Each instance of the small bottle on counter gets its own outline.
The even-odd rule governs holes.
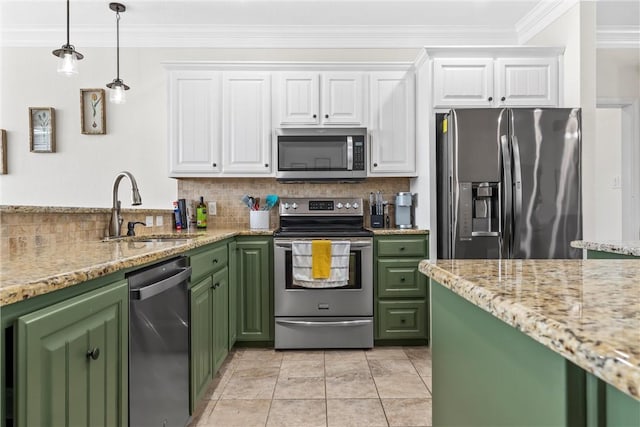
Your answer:
[[[202,196],[200,196],[200,201],[196,208],[196,227],[199,229],[207,229],[207,208],[205,204]]]

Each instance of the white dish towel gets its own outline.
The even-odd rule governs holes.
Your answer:
[[[334,288],[348,285],[349,273],[350,247],[350,241],[331,241],[331,266],[329,279],[314,279],[312,273],[312,245],[311,240],[292,241],[292,262],[293,284],[299,286],[307,288]]]

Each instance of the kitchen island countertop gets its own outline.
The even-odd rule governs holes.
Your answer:
[[[431,261],[425,260],[420,263],[420,271],[468,301],[518,330],[635,399],[640,401],[640,261],[634,260],[445,260]]]
[[[636,256],[640,257],[640,241],[594,241],[580,240],[571,242],[571,247],[588,250],[612,253],[624,255]]]
[[[274,230],[215,230],[180,234],[187,239],[161,242],[148,242],[133,240],[127,238],[109,241],[83,241],[60,244],[53,244],[32,249],[17,249],[3,255],[0,264],[0,307],[88,281],[124,269],[139,266],[209,244],[239,235],[272,235]],[[155,236],[136,236],[141,239]]]

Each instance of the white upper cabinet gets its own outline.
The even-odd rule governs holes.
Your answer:
[[[468,106],[489,107],[493,105],[494,80],[493,67],[493,59],[481,58],[436,58],[433,62],[433,90],[435,107],[460,106]]]
[[[228,175],[240,175],[244,176],[267,175],[272,174],[271,123],[271,80],[270,73],[264,72],[234,72],[224,72],[223,79],[222,137],[223,145],[223,174]]]
[[[370,121],[369,125],[370,149],[369,176],[412,176],[416,174],[415,116],[415,78],[413,72],[405,72],[375,72],[370,74]]]
[[[359,126],[363,125],[364,109],[366,98],[364,88],[364,74],[357,72],[285,72],[280,74],[276,96],[279,104],[279,118],[276,122],[283,126],[294,125],[332,125]]]
[[[168,122],[169,148],[169,176],[184,176],[217,173],[221,170],[220,121],[217,101],[220,97],[220,77],[218,73],[207,71],[172,71],[169,75],[169,118]]]
[[[537,57],[457,58],[446,57],[433,59],[433,108],[459,107],[496,107],[507,106],[551,107],[559,105],[559,61],[557,55]]]
[[[495,80],[496,95],[498,95],[498,105],[513,106],[547,106],[552,107],[558,105],[558,58],[520,58],[498,59],[495,64],[496,69]]]

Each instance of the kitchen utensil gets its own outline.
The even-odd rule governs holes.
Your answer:
[[[253,210],[259,210],[260,206],[260,199],[261,198],[257,197],[255,198],[254,199]]]
[[[248,207],[251,209],[252,209],[253,205],[253,201],[251,197],[245,194],[241,197],[241,201]]]
[[[265,199],[266,204],[267,205],[263,207],[263,210],[269,210],[273,208],[278,201],[278,196],[273,194],[268,194]]]

